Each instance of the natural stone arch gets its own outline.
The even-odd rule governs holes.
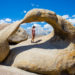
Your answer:
[[[62,42],[61,43],[59,43],[59,40],[57,42],[56,41],[54,41],[56,45],[57,43],[62,44],[62,42],[64,42],[64,44],[68,42],[65,42],[66,41],[69,40],[70,41],[69,43],[68,46],[65,46],[65,48],[60,48],[59,50],[58,48],[54,47],[55,45],[53,45],[53,49],[52,48],[50,48],[47,50],[44,46],[48,45],[48,46],[51,46],[51,44],[53,43],[48,40],[48,37],[50,37],[51,35],[49,35],[45,37],[46,40],[44,41],[43,43],[40,44],[39,42],[38,44],[32,44],[32,43],[30,43],[30,40],[23,42],[10,49],[12,49],[10,54],[4,63],[4,64],[6,64],[6,65],[11,65],[15,67],[16,67],[24,70],[27,70],[32,72],[36,72],[41,74],[46,74],[46,75],[62,75],[64,71],[64,74],[68,75],[67,74],[71,74],[71,75],[75,73],[75,42],[74,42],[74,37],[75,37],[75,27],[72,26],[73,25],[61,17],[55,14],[55,13],[47,10],[43,10],[43,9],[34,9],[28,12],[25,17],[22,21],[21,23],[35,22],[34,21],[45,21],[51,24],[53,26],[54,29],[54,35],[53,36],[57,36],[60,37],[61,40],[62,40]],[[41,12],[41,16],[39,16],[40,14],[37,14],[38,12]],[[45,41],[49,41],[47,44]],[[64,41],[63,39],[65,39]],[[40,47],[40,45],[42,46]],[[49,12],[49,15],[48,12]],[[51,40],[51,38],[50,39]],[[45,43],[43,44],[43,43]],[[26,50],[28,50],[26,51]],[[51,33],[52,34],[52,33]],[[57,39],[56,39],[57,40]],[[44,45],[45,44],[45,45]],[[59,46],[58,46],[59,47]],[[44,47],[44,48],[43,47]],[[45,63],[44,63],[45,62]]]
[[[75,27],[69,22],[61,17],[62,16],[56,15],[56,13],[55,12],[43,9],[34,9],[30,11],[26,14],[26,15],[23,21],[23,23],[36,22],[40,21],[44,21],[50,24],[51,24],[54,29],[54,31],[55,35],[56,35],[62,38],[63,39],[68,38],[66,39],[72,40],[74,38],[75,34]]]

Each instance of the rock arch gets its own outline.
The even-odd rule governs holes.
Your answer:
[[[53,33],[55,34],[53,35],[55,39],[55,36],[61,37],[60,38],[62,41],[60,41],[61,43],[59,43],[59,41],[56,42],[54,41],[55,43],[53,45],[51,45],[53,43],[48,40],[48,37],[50,37],[51,35],[50,36],[49,35],[45,37],[46,38],[46,41],[44,41],[40,44],[39,42],[38,44],[32,44],[30,43],[30,40],[21,43],[17,45],[15,47],[11,48],[12,50],[11,50],[11,53],[9,55],[8,58],[5,60],[4,64],[6,64],[6,65],[12,65],[13,66],[24,70],[27,70],[32,72],[40,73],[40,74],[46,74],[46,75],[62,75],[64,73],[65,75],[70,74],[71,75],[75,74],[75,39],[74,38],[75,38],[75,27],[71,23],[61,17],[62,16],[56,15],[54,12],[48,10],[44,10],[44,9],[34,9],[28,12],[28,13],[26,14],[25,18],[21,21],[21,23],[29,23],[29,22],[34,22],[34,21],[46,21],[47,23],[51,24],[53,27],[54,28],[54,32]],[[63,43],[64,44],[67,43],[67,42],[64,41],[71,41],[69,42],[68,46],[66,46],[63,48],[60,49],[56,47],[55,44],[57,45],[57,43],[59,44],[58,47],[61,47],[59,45]],[[47,47],[45,48],[45,46],[47,46],[48,45],[49,49],[47,50]],[[49,46],[53,46],[53,50],[52,47]],[[46,41],[49,41],[49,42],[46,42]],[[57,40],[57,39],[56,39]],[[64,42],[64,43],[63,42]],[[44,47],[44,48],[43,48]],[[44,62],[45,62],[45,63]]]
[[[54,29],[54,34],[62,38],[63,39],[67,39],[71,40],[74,39],[75,33],[75,27],[69,22],[61,17],[62,16],[56,15],[56,13],[55,12],[43,9],[32,9],[34,10],[30,10],[26,15],[23,20],[23,23],[36,22],[40,21],[44,21],[50,24],[51,24]]]

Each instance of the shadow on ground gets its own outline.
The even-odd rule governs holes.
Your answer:
[[[68,48],[67,47],[70,43],[70,42],[63,40],[57,39],[59,40],[55,40],[54,37],[49,40],[43,43],[39,44],[40,41],[43,41],[41,39],[36,41],[34,44],[31,44],[29,45],[16,47],[11,49],[9,54],[7,58],[6,58],[2,64],[4,65],[8,65],[8,66],[12,65],[13,62],[16,56],[20,53],[24,51],[31,50],[33,48],[35,48],[47,50],[56,50],[54,49],[63,50],[64,48]],[[11,60],[11,58],[12,58],[12,59]]]

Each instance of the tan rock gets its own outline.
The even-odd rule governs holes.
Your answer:
[[[70,50],[66,50],[62,51],[63,50],[55,51],[57,50],[52,51],[48,50],[46,52],[46,50],[34,48],[35,49],[31,49],[27,51],[25,51],[23,52],[18,55],[17,56],[14,61],[12,65],[13,66],[21,69],[26,70],[33,72],[40,73],[40,74],[53,75],[63,75],[64,74],[66,75],[69,74],[67,75],[72,74],[70,75],[74,74],[75,74],[75,64],[74,66],[75,62],[75,50],[71,51]]]
[[[16,33],[11,36],[10,36],[8,40],[10,44],[14,44],[19,43],[28,39],[28,35],[26,31],[22,28],[19,28]]]
[[[20,68],[24,70],[26,70],[39,73],[49,75],[64,75],[64,74],[66,75],[75,74],[75,28],[71,23],[64,19],[60,16],[57,15],[53,12],[48,10],[40,9],[34,9],[30,11],[26,14],[26,15],[23,21],[22,22],[22,23],[26,23],[38,21],[43,21],[47,22],[53,26],[54,30],[52,33],[46,36],[35,39],[35,43],[32,44],[30,41],[32,40],[30,39],[17,45],[13,47],[12,45],[11,47],[11,51],[8,57],[4,62],[4,64],[9,65],[10,65]]]
[[[8,42],[11,44],[15,44],[19,43],[28,39],[28,37],[27,33],[23,28],[19,27],[19,29],[15,32],[17,33],[15,33],[11,36],[8,38]],[[4,29],[5,28],[10,25],[12,24],[7,23],[5,24],[0,24],[0,30]]]
[[[9,55],[5,62],[3,63],[6,65],[11,65],[13,66],[21,69],[30,71],[42,74],[51,75],[58,75],[62,73],[63,71],[66,75],[66,73],[73,74],[73,72],[75,72],[74,66],[75,62],[75,57],[74,59],[75,54],[75,51],[73,49],[72,44],[73,46],[72,42],[70,45],[67,41],[60,40],[62,39],[57,40],[53,39],[51,41],[51,39],[53,35],[51,34],[49,34],[49,35],[35,39],[35,41],[37,41],[42,40],[39,42],[31,44],[33,43],[29,42],[32,40],[30,39],[17,45],[13,46],[11,46],[11,50]]]
[[[2,62],[7,56],[9,52],[9,48],[8,39],[12,34],[16,32],[20,25],[22,21],[18,21],[20,22],[16,22],[12,24],[9,26],[8,26],[2,30],[0,32],[0,62]]]
[[[0,24],[0,30],[2,30],[11,24],[9,23],[2,23],[4,24]]]
[[[36,74],[24,71],[13,67],[4,66],[0,65],[0,75],[38,75],[40,74]]]
[[[71,40],[75,38],[72,36],[75,36],[75,27],[69,22],[61,17],[62,16],[56,15],[56,13],[55,12],[43,9],[33,9],[29,11],[24,18],[23,23],[36,22],[37,22],[41,21],[39,22],[44,21],[50,24],[50,26],[51,24],[54,29],[54,32],[55,36],[58,36],[63,39],[67,39]]]

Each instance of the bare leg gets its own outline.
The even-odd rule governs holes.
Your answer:
[[[35,36],[32,36],[32,38],[31,42],[35,42],[34,41]]]

